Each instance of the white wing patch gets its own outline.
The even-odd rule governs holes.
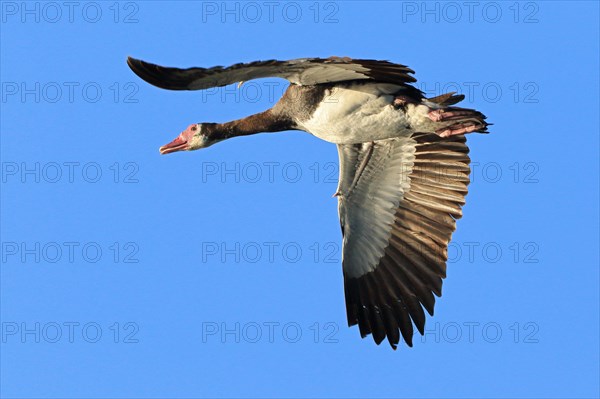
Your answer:
[[[340,178],[337,191],[339,216],[343,232],[343,243],[342,260],[344,271],[348,277],[359,277],[375,269],[380,260],[384,255],[384,250],[388,246],[397,208],[404,195],[410,188],[409,176],[414,165],[416,140],[406,137],[398,137],[366,143],[358,144],[337,145],[340,161]]]

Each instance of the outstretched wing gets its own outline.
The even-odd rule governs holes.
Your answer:
[[[199,68],[199,67],[184,69],[160,66],[129,57],[127,63],[134,73],[147,82],[160,88],[174,90],[199,90],[224,86],[237,82],[266,77],[279,77],[300,85],[309,85],[350,80],[363,80],[367,79],[389,83],[402,84],[416,81],[408,74],[415,72],[405,66],[384,61],[331,57],[326,59],[316,58],[307,58],[284,61],[272,60],[247,63],[241,63],[226,67]]]
[[[445,276],[448,244],[455,229],[455,220],[462,216],[461,207],[465,202],[469,180],[469,157],[465,138],[461,135],[443,139],[436,135],[418,133],[409,138],[395,138],[367,143],[338,146],[340,161],[340,180],[337,193],[339,197],[339,213],[343,236],[343,271],[348,322],[350,326],[358,324],[362,338],[371,333],[377,345],[386,337],[393,348],[397,346],[401,334],[408,345],[412,346],[413,323],[423,335],[425,322],[423,307],[433,316],[435,296],[441,296],[442,280]]]

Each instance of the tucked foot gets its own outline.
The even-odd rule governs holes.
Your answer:
[[[431,133],[437,134],[441,137],[447,137],[474,132],[486,133],[488,124],[485,120],[485,115],[473,109],[463,108],[452,106],[464,99],[464,95],[457,95],[454,93],[448,93],[432,98],[416,98],[405,95],[396,95],[392,103],[395,108],[404,112],[411,129],[416,132]]]
[[[483,132],[482,127],[474,124],[467,124],[457,123],[447,128],[443,128],[436,131],[437,134],[441,137],[449,137],[455,135],[468,133],[475,132]]]
[[[432,121],[440,125],[435,129],[435,133],[442,137],[447,137],[455,135],[475,132],[486,133],[488,124],[485,121],[486,117],[480,112],[470,109],[465,109],[457,107],[448,107],[446,108],[434,109],[428,112],[427,116]]]

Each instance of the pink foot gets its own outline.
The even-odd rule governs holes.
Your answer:
[[[474,114],[473,111],[467,110],[454,110],[450,111],[443,109],[438,109],[429,112],[428,116],[432,121],[437,122],[456,120],[460,119],[464,119],[464,117],[473,117]]]
[[[473,125],[475,124],[467,125],[462,124],[458,124],[452,125],[449,127],[440,129],[435,132],[441,137],[448,137],[461,134],[470,133],[482,129],[482,125]]]
[[[429,111],[428,116],[432,121],[440,124],[440,127],[434,131],[441,137],[448,137],[456,135],[474,132],[486,132],[486,126],[488,125],[485,121],[485,116],[477,111],[469,109],[454,107],[449,107]]]

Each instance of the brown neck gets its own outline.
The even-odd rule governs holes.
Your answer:
[[[217,140],[223,140],[233,137],[249,135],[264,132],[275,132],[293,129],[293,124],[290,119],[281,115],[275,115],[270,108],[269,110],[230,122],[222,123],[209,123],[205,124],[209,130],[210,137]]]

